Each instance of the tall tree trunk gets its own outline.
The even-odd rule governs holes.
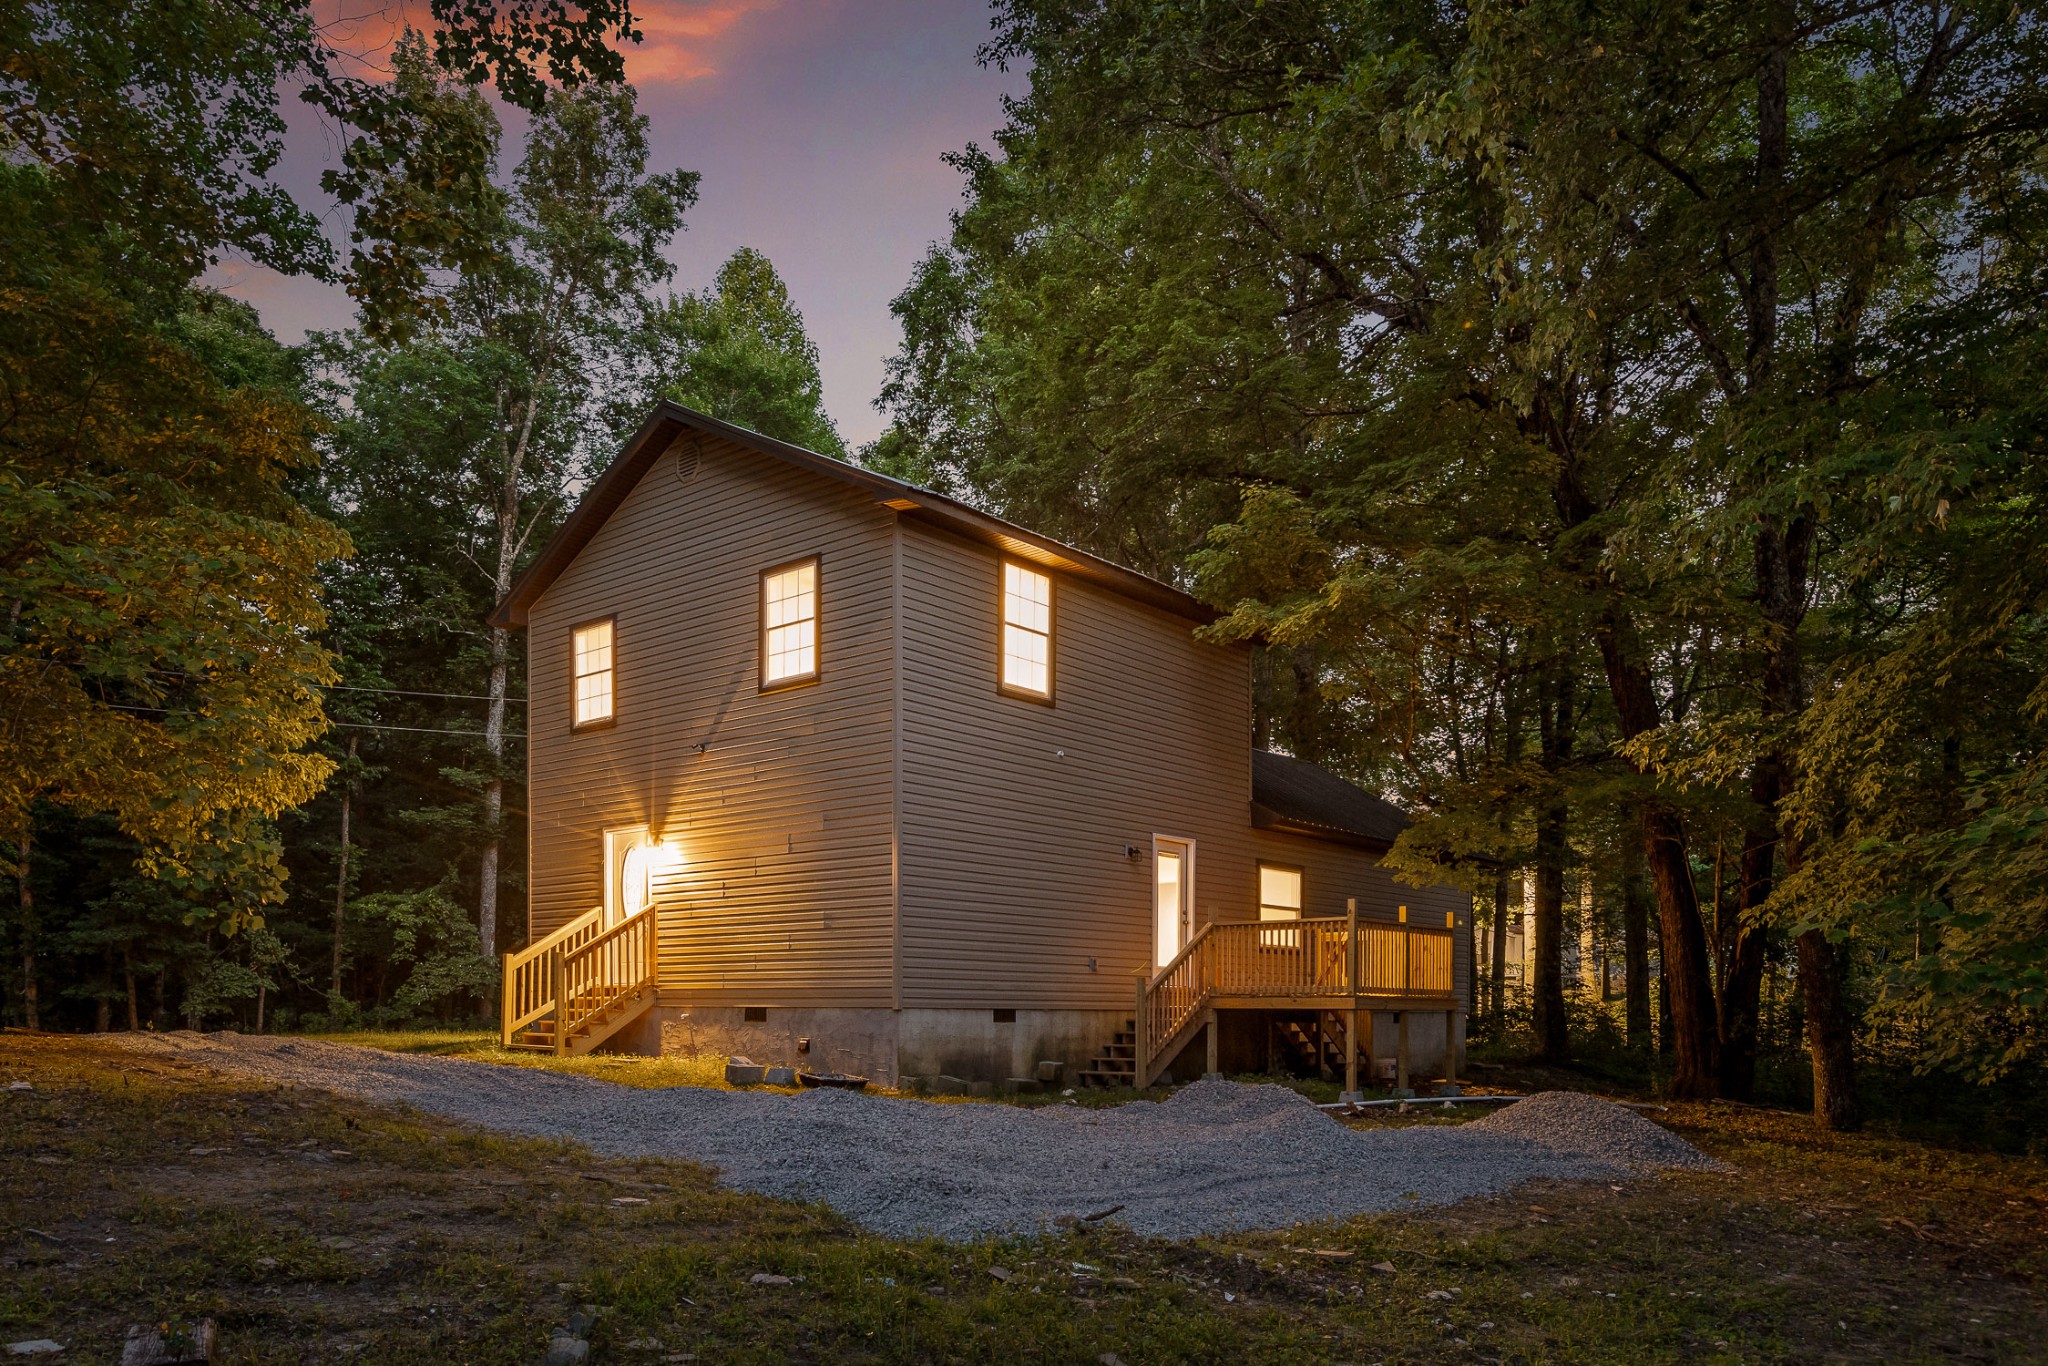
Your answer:
[[[1846,1000],[1846,960],[1842,948],[1829,940],[1823,930],[1810,929],[1797,936],[1797,951],[1814,1085],[1814,1118],[1820,1128],[1846,1132],[1861,1127],[1853,1066],[1852,1027]]]
[[[1566,835],[1566,809],[1562,802],[1549,804],[1539,813],[1536,835],[1536,880],[1533,912],[1532,1021],[1539,1056],[1555,1062],[1569,1056],[1569,1046],[1562,977],[1564,864],[1568,851]]]
[[[1569,858],[1569,806],[1562,793],[1563,775],[1571,760],[1576,735],[1575,678],[1569,659],[1558,659],[1545,670],[1544,693],[1538,708],[1542,763],[1551,789],[1538,808],[1535,844],[1536,878],[1532,1018],[1538,1052],[1545,1060],[1558,1061],[1570,1054],[1563,985],[1564,875]]]
[[[104,983],[96,998],[96,1032],[103,1033],[110,1032],[112,1025],[112,1007],[115,978],[114,950],[111,944],[103,945],[103,961]]]
[[[358,738],[351,736],[344,770],[340,812],[340,848],[338,862],[337,887],[334,905],[330,995],[339,999],[343,964],[345,911],[351,854],[351,814],[354,768],[358,750]]]
[[[1774,814],[1781,792],[1779,764],[1769,756],[1758,763],[1752,774],[1751,796],[1760,816],[1744,835],[1738,902],[1740,909],[1731,930],[1720,1007],[1720,1078],[1723,1097],[1749,1100],[1754,1094],[1763,973],[1765,968],[1768,931],[1760,919],[1760,908],[1773,890],[1777,840]]]
[[[494,961],[498,951],[498,912],[500,881],[501,824],[504,796],[505,721],[511,654],[511,637],[508,628],[494,626],[490,629],[485,744],[490,769],[483,800],[484,843],[479,863],[479,937],[481,954]],[[513,584],[521,543],[520,522],[524,468],[545,374],[539,372],[527,397],[517,435],[501,441],[503,468],[496,509],[497,553],[493,582],[495,601],[502,601]],[[509,399],[500,399],[500,411],[509,409]]]
[[[1670,1031],[1674,1055],[1673,1094],[1680,1098],[1709,1098],[1715,1094],[1718,1081],[1718,1028],[1706,938],[1686,849],[1683,822],[1665,801],[1651,795],[1638,805],[1644,852],[1659,912],[1662,974],[1670,1002]],[[1652,680],[1632,621],[1619,605],[1609,607],[1597,634],[1622,736],[1630,740],[1662,723]]]
[[[1650,896],[1643,867],[1641,844],[1632,839],[1625,841],[1622,909],[1625,965],[1625,1020],[1627,1043],[1632,1050],[1647,1051],[1652,1044],[1649,950]]]
[[[127,1029],[132,1032],[140,1029],[138,990],[132,962],[132,945],[124,943],[122,950],[122,960],[123,974],[126,990],[127,1012]]]
[[[23,985],[24,1023],[29,1030],[40,1030],[36,923],[32,885],[31,830],[25,826],[20,840],[16,873],[18,885],[18,906],[20,922]]]
[[[1505,978],[1509,880],[1505,870],[1497,873],[1494,890],[1494,919],[1491,927],[1490,998],[1490,1015],[1493,1037],[1498,1039],[1504,1031],[1505,997]]]

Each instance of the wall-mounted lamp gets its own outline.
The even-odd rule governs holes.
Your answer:
[[[1127,844],[1123,847],[1125,859],[1135,861],[1141,858],[1142,852],[1140,846],[1133,844]]]
[[[1085,960],[1088,972],[1095,972],[1098,970],[1096,958],[1090,957]]]

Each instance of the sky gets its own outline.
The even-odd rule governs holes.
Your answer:
[[[669,250],[678,289],[700,288],[741,245],[764,251],[784,278],[820,351],[825,405],[850,445],[878,435],[884,420],[871,406],[900,335],[887,306],[929,244],[947,235],[949,213],[961,203],[961,180],[940,156],[975,141],[986,145],[1002,120],[1001,97],[1024,92],[1024,76],[977,65],[976,50],[990,36],[988,8],[977,0],[640,0],[634,5],[646,40],[625,59],[650,125],[653,170],[696,170],[702,177],[699,202]],[[340,288],[278,275],[231,260],[212,272],[213,283],[253,303],[280,340],[296,343],[308,329],[346,327],[351,305]],[[317,177],[333,147],[323,129],[295,124],[277,178],[309,204],[318,202]],[[403,7],[385,0],[325,0],[320,9],[358,23],[335,32],[374,48]],[[508,125],[508,165],[518,154]]]

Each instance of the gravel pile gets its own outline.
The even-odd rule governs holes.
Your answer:
[[[1469,1127],[1495,1134],[1522,1138],[1631,1172],[1648,1173],[1669,1169],[1728,1171],[1728,1166],[1636,1112],[1592,1096],[1570,1092],[1545,1092],[1529,1097],[1474,1122]]]
[[[1334,1122],[1293,1091],[1273,1086],[1201,1081],[1165,1099],[1104,1109],[932,1103],[821,1089],[794,1095],[690,1088],[648,1090],[537,1070],[300,1040],[184,1034],[134,1037],[135,1046],[271,1081],[322,1088],[370,1101],[404,1103],[445,1118],[518,1134],[577,1140],[602,1155],[688,1158],[711,1165],[732,1189],[827,1204],[866,1227],[891,1236],[930,1234],[953,1240],[1036,1231],[1057,1218],[1122,1207],[1114,1220],[1141,1234],[1177,1238],[1455,1202],[1538,1178],[1611,1179],[1661,1166],[1705,1166],[1704,1155],[1621,1107],[1583,1097],[1540,1096],[1469,1125],[1356,1131]],[[1499,1122],[1526,1106],[1534,1121],[1506,1128]]]

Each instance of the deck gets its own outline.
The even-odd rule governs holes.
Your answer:
[[[1155,973],[1137,974],[1134,1019],[1134,1085],[1149,1086],[1198,1031],[1208,1028],[1213,1072],[1216,1012],[1230,1010],[1300,1010],[1336,1015],[1344,1042],[1346,1091],[1358,1091],[1357,1062],[1363,1035],[1365,1057],[1371,1058],[1371,1016],[1374,1011],[1440,1011],[1452,1016],[1462,1008],[1456,991],[1453,929],[1359,920],[1355,913],[1342,918],[1211,924],[1202,927],[1174,959]]]

